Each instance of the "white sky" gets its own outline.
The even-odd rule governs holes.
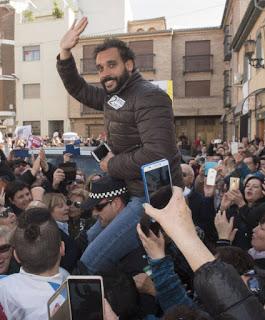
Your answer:
[[[130,0],[134,20],[146,19],[150,18],[166,16],[167,28],[188,28],[197,27],[220,26],[226,0]]]

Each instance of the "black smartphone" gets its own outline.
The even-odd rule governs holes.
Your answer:
[[[156,161],[152,163],[146,164],[141,167],[141,171],[144,184],[144,186],[146,201],[151,204],[154,208],[160,209],[164,208],[168,203],[172,196],[172,181],[170,171],[169,162],[165,159],[161,159],[163,160]],[[157,235],[160,229],[160,225],[155,221],[151,220],[144,212],[144,214],[140,222],[143,232],[148,236],[150,229]]]
[[[112,151],[111,150],[109,146],[105,143],[101,143],[98,147],[91,152],[91,153],[96,160],[98,162],[99,162],[104,158],[107,156],[108,152]]]
[[[71,316],[71,320],[104,320],[104,293],[103,282],[102,277],[98,276],[69,276],[67,279],[69,296]]]
[[[76,179],[76,175],[77,167],[75,162],[68,162],[64,163],[59,164],[59,166],[57,167],[63,170],[65,175],[65,180],[63,180],[67,183],[69,183],[75,180]]]

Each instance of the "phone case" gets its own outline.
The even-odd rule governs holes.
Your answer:
[[[239,189],[240,185],[240,178],[236,177],[230,177],[230,182],[229,189],[230,191],[237,190]]]
[[[211,168],[208,171],[208,173],[206,181],[206,185],[213,186],[214,186],[216,181],[217,171],[215,169]]]

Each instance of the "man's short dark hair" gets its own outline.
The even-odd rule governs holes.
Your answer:
[[[94,56],[95,60],[99,52],[101,52],[111,48],[117,48],[124,63],[128,61],[128,60],[132,60],[133,61],[134,69],[135,67],[135,55],[134,53],[128,46],[125,42],[116,38],[106,38],[102,44],[100,44],[95,48],[94,52]]]
[[[242,249],[238,247],[230,246],[223,246],[225,247],[220,247],[216,248],[216,254],[217,258],[224,262],[233,266],[237,271],[240,275],[242,275],[253,268],[254,266],[254,261],[252,257],[245,251]]]
[[[10,199],[13,200],[16,193],[19,191],[23,190],[24,188],[28,188],[30,191],[30,189],[29,185],[28,185],[22,181],[18,180],[14,180],[7,184],[6,191],[5,189],[6,196],[6,200]]]
[[[56,223],[52,217],[49,210],[44,208],[32,208],[21,214],[18,220],[18,225],[15,232],[13,242],[17,256],[20,261],[22,266],[25,271],[34,274],[39,274],[47,271],[53,268],[56,264],[59,258],[61,241],[60,232]]]

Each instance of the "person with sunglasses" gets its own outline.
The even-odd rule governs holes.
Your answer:
[[[108,242],[112,240],[109,237],[109,229],[111,229],[113,233],[117,234],[119,233],[117,221],[123,213],[122,211],[129,201],[129,193],[123,180],[116,179],[109,176],[107,176],[92,182],[91,189],[88,200],[81,205],[84,210],[92,210],[92,214],[98,221],[87,231],[87,239],[89,244],[82,256],[81,260],[88,268],[90,262],[99,246],[103,242]],[[106,260],[104,263],[106,270],[112,267],[113,262]]]
[[[10,227],[8,228],[13,229],[15,228],[17,223],[17,219],[15,214],[11,208],[9,207],[0,206],[0,226],[4,225],[5,226]]]
[[[75,189],[69,193],[68,196],[67,202],[66,202],[69,207],[69,213],[68,230],[71,237],[75,238],[79,235],[81,231],[87,229],[88,227],[87,222],[88,224],[89,216],[81,207],[82,203],[88,199],[88,194],[89,194],[86,190],[82,189]]]

